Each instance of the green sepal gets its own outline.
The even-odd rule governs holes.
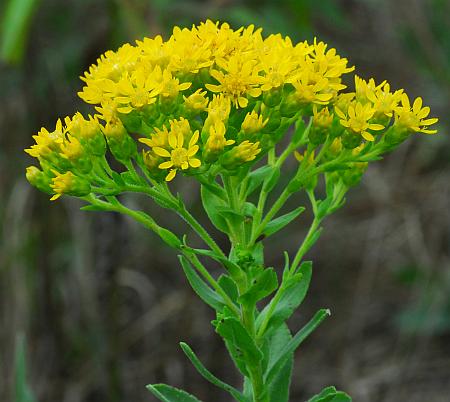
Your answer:
[[[308,290],[312,274],[312,262],[309,261],[302,263],[297,273],[283,280],[282,287],[283,294],[273,311],[265,331],[272,331],[276,329],[288,319],[293,313],[297,307],[301,304],[305,297]],[[256,322],[256,328],[258,329],[264,321],[271,308],[272,300],[262,311],[258,316]]]
[[[262,352],[253,339],[238,319],[234,317],[230,311],[226,308],[224,308],[223,313],[218,313],[217,319],[212,322],[216,329],[216,332],[223,338],[228,349],[237,367],[244,376],[248,376],[248,372],[246,367],[248,363],[253,366],[258,364],[263,358]]]
[[[192,267],[188,260],[184,256],[180,255],[179,259],[187,279],[193,289],[202,300],[216,311],[222,311],[226,303],[224,301],[220,295],[218,294],[206,284]]]
[[[255,277],[253,278],[251,287],[244,293],[238,298],[239,303],[244,304],[255,304],[262,299],[270,295],[273,291],[277,289],[278,285],[278,279],[276,273],[273,268],[267,268],[261,272]]]
[[[321,392],[310,399],[306,402],[351,402],[352,398],[347,394],[341,391],[337,391],[335,387],[333,385],[322,390]]]
[[[324,319],[330,315],[330,311],[327,309],[320,309],[314,316],[283,348],[279,355],[274,363],[269,364],[268,368],[265,375],[265,380],[267,383],[271,383],[289,360],[292,356],[295,351],[300,345],[320,324]]]
[[[162,402],[201,402],[199,399],[190,394],[185,391],[175,388],[165,384],[155,384],[153,385],[148,385],[146,386],[149,391]]]
[[[226,203],[220,198],[213,193],[207,188],[203,184],[201,187],[201,196],[203,205],[206,212],[211,221],[216,228],[225,233],[228,234],[229,230],[227,222],[225,218],[218,212],[218,208],[222,207],[226,207]]]
[[[277,232],[286,226],[301,214],[305,209],[304,207],[298,207],[292,211],[277,218],[269,222],[266,226],[263,232],[264,236],[269,236]]]
[[[251,172],[248,177],[249,177],[248,185],[247,190],[247,196],[253,193],[263,182],[266,178],[273,174],[274,168],[273,166],[265,165]]]
[[[180,346],[188,358],[200,374],[208,381],[220,388],[231,394],[236,401],[241,402],[250,402],[242,393],[235,388],[228,384],[222,381],[215,376],[206,368],[195,354],[191,348],[185,342],[180,342]]]

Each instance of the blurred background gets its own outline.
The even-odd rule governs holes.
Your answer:
[[[191,366],[177,345],[179,341],[187,341],[216,375],[237,386],[238,377],[221,342],[210,325],[214,313],[197,299],[183,276],[176,255],[151,234],[124,217],[112,214],[82,212],[78,201],[64,198],[56,203],[27,184],[23,170],[33,161],[22,151],[32,143],[31,136],[43,126],[52,127],[57,118],[86,108],[76,94],[82,83],[78,77],[102,53],[125,42],[161,33],[167,38],[174,24],[187,26],[209,18],[229,21],[234,28],[251,23],[263,27],[266,34],[280,32],[298,40],[320,38],[336,48],[355,65],[360,76],[390,81],[393,88],[404,88],[412,97],[421,95],[439,119],[439,136],[415,135],[393,154],[371,166],[361,185],[349,192],[347,205],[326,221],[324,234],[309,255],[315,268],[311,290],[299,312],[289,322],[295,331],[320,307],[330,307],[333,314],[297,353],[291,400],[302,402],[332,383],[351,394],[356,402],[448,402],[450,387],[450,23],[450,0],[209,0],[1,0],[0,11],[0,400],[7,402],[139,402],[155,400],[145,389],[145,384],[163,382],[186,389],[205,401],[229,401],[228,395],[206,383]],[[305,233],[307,215],[267,243],[267,265],[282,267],[282,250],[292,251]],[[189,202],[196,216],[201,216],[200,201],[191,195]],[[140,199],[130,198],[125,201],[137,207],[144,205]],[[161,215],[161,221],[173,225],[171,215]]]

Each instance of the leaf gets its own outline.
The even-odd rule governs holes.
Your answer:
[[[182,245],[181,241],[174,233],[167,229],[160,227],[159,227],[157,232],[158,234],[165,243],[171,247],[177,249],[181,249]]]
[[[269,176],[265,180],[263,186],[263,191],[267,193],[271,192],[275,186],[277,184],[280,177],[280,169],[277,165],[272,168],[272,171]]]
[[[348,395],[345,393],[341,391],[337,391],[335,387],[333,385],[322,390],[320,394],[316,395],[307,401],[308,402],[351,402],[352,398]]]
[[[226,220],[230,220],[235,225],[242,223],[244,219],[244,215],[237,212],[233,209],[227,206],[220,206],[220,205],[216,207],[216,210],[217,214],[224,218]]]
[[[320,324],[324,319],[330,315],[330,311],[327,309],[320,309],[314,316],[288,343],[284,346],[276,362],[269,366],[265,378],[267,383],[271,383],[277,375],[280,370],[282,369],[292,356],[292,355],[299,346]]]
[[[268,223],[265,228],[263,232],[267,237],[277,232],[283,228],[300,215],[305,209],[304,207],[298,207],[292,211],[273,220]]]
[[[238,291],[238,289],[234,281],[227,275],[221,275],[218,280],[218,284],[233,301],[237,300],[238,296],[239,296]]]
[[[272,174],[274,169],[272,166],[266,165],[264,166],[259,168],[251,172],[248,177],[249,177],[248,185],[247,190],[247,196],[251,194],[261,185],[262,185],[263,181]]]
[[[240,267],[236,264],[228,259],[218,255],[214,251],[202,249],[196,249],[185,247],[194,253],[200,255],[207,256],[220,263],[221,263],[230,274],[235,281],[245,281],[246,279],[245,275],[242,271]]]
[[[239,297],[238,301],[243,304],[256,304],[260,300],[266,297],[272,293],[278,286],[278,279],[276,273],[273,268],[267,268],[254,278],[252,285],[248,290]]]
[[[292,353],[290,360],[289,358],[286,363],[277,374],[268,386],[269,390],[270,400],[280,402],[288,402],[289,398],[289,393],[294,357]],[[292,339],[290,332],[286,324],[284,324],[278,328],[269,339],[268,343],[269,345],[269,364],[271,365],[279,358],[284,346]]]
[[[211,221],[216,228],[225,233],[228,234],[229,229],[226,221],[223,216],[220,215],[217,210],[218,207],[224,207],[226,206],[225,202],[214,194],[208,189],[203,185],[201,187],[201,196],[203,205],[206,212]]]
[[[237,401],[242,402],[250,402],[242,393],[235,388],[228,384],[222,381],[212,374],[202,363],[198,358],[190,347],[185,342],[180,342],[180,345],[183,351],[200,374],[208,381],[231,394]]]
[[[297,274],[295,274],[280,285],[284,288],[283,294],[273,311],[266,328],[272,330],[275,329],[289,318],[297,307],[301,304],[305,297],[308,290],[312,274],[312,262],[308,261],[301,264]],[[262,311],[259,315],[256,321],[256,326],[258,329],[264,321],[271,308],[270,306],[274,301],[272,300]]]
[[[161,400],[163,402],[201,402],[200,400],[185,391],[175,388],[165,384],[157,384],[153,385],[147,385],[147,389],[152,392],[154,396]]]
[[[225,303],[221,296],[218,294],[206,284],[192,267],[188,260],[183,256],[179,256],[179,259],[185,274],[190,284],[193,289],[202,300],[216,311],[221,311],[225,305]]]
[[[239,320],[233,317],[219,314],[217,320],[212,321],[216,328],[216,332],[224,339],[227,347],[236,365],[244,376],[248,376],[246,365],[247,362],[254,365],[259,363],[263,359],[263,354],[247,331],[243,326]]]

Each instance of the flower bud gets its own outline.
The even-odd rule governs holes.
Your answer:
[[[41,170],[34,166],[30,166],[26,168],[26,177],[30,184],[42,191],[49,194],[53,193],[51,186],[51,179]]]
[[[244,163],[254,160],[261,151],[260,147],[259,149],[260,142],[252,143],[246,140],[244,141],[227,152],[221,157],[220,162],[224,168],[231,170],[235,169]]]

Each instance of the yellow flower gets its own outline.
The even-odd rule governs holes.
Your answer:
[[[299,73],[297,80],[292,83],[295,89],[295,98],[301,103],[312,103],[326,105],[333,97],[332,93],[327,92],[328,88],[328,80],[323,77],[317,80],[313,78],[312,73],[306,70]]]
[[[229,151],[224,154],[220,161],[223,166],[228,169],[234,169],[247,162],[253,161],[256,157],[261,151],[260,146],[259,148],[260,143],[258,142],[253,143],[247,140],[234,147]]]
[[[355,95],[357,100],[362,103],[369,101],[372,103],[375,110],[375,116],[383,116],[392,117],[394,111],[401,99],[403,91],[402,89],[394,92],[390,92],[390,84],[385,81],[378,85],[377,86],[373,78],[367,81],[355,75]]]
[[[243,122],[241,126],[242,131],[246,134],[252,134],[256,133],[260,131],[265,127],[269,120],[268,118],[267,118],[263,120],[263,116],[254,111],[247,113]]]
[[[234,144],[236,142],[233,140],[226,140],[225,136],[226,128],[223,122],[218,121],[212,126],[211,126],[208,138],[205,144],[205,148],[204,150],[205,154],[205,158],[210,159],[216,157],[218,153],[222,152],[226,146]]]
[[[61,155],[65,158],[72,161],[75,160],[79,158],[83,155],[84,151],[82,146],[79,140],[73,136],[69,135],[67,135],[67,139],[62,143],[61,148]]]
[[[168,158],[168,160],[158,165],[159,169],[170,169],[166,177],[166,181],[170,181],[175,177],[177,170],[181,169],[184,170],[188,169],[189,167],[196,168],[200,167],[201,161],[194,157],[199,149],[197,142],[199,138],[199,132],[195,131],[189,141],[187,147],[184,147],[185,138],[182,132],[175,132],[171,131],[168,136],[168,140],[169,150],[161,147],[153,147],[152,149],[155,154],[163,158]]]
[[[314,105],[313,108],[313,122],[314,126],[325,129],[330,128],[333,122],[334,114],[329,111],[328,107],[324,107],[318,111],[316,105]]]
[[[356,102],[356,106],[353,102],[348,107],[347,113],[345,113],[338,108],[335,108],[335,112],[340,118],[340,124],[355,134],[359,134],[368,141],[374,141],[375,139],[373,135],[366,130],[372,130],[377,131],[385,129],[384,125],[371,123],[369,121],[373,116],[376,110],[369,104],[362,105],[360,102]]]
[[[52,201],[58,199],[61,195],[66,194],[76,196],[83,196],[87,195],[91,192],[91,188],[89,183],[84,179],[75,175],[70,171],[65,173],[61,173],[54,171],[55,176],[52,180],[51,187],[55,194],[51,198]]]
[[[230,98],[236,107],[245,108],[248,104],[247,95],[254,97],[259,97],[262,91],[259,85],[261,82],[261,78],[258,74],[259,70],[256,60],[246,60],[244,61],[237,56],[233,56],[228,61],[222,60],[217,60],[217,64],[227,73],[214,69],[210,71],[211,76],[220,83],[216,85],[210,84],[205,85],[207,89],[213,92],[222,92],[226,97]]]
[[[421,97],[416,98],[412,106],[412,108],[408,97],[404,92],[401,99],[401,105],[395,109],[396,120],[395,124],[396,126],[417,132],[428,134],[435,134],[438,130],[429,130],[427,127],[438,122],[438,118],[430,118],[426,119],[430,112],[430,107],[422,107],[423,102]]]
[[[178,95],[180,91],[186,90],[191,87],[191,82],[180,83],[178,78],[173,77],[169,70],[162,70],[158,65],[153,72],[149,77],[153,82],[160,82],[157,90],[160,95],[164,98],[171,99],[175,99]]]
[[[34,135],[33,138],[35,140],[36,144],[25,150],[25,152],[32,156],[37,158],[49,156],[54,153],[58,153],[60,150],[60,146],[64,139],[64,133],[62,123],[59,118],[54,131],[50,132],[45,128],[41,128],[37,135]]]
[[[124,114],[128,114],[135,109],[139,109],[145,106],[150,105],[156,102],[156,97],[160,92],[160,88],[157,88],[152,75],[146,75],[144,69],[140,69],[132,72],[131,75],[127,74],[124,75],[117,84],[115,90],[118,95],[114,99],[119,105],[117,111]]]
[[[202,90],[201,88],[200,88],[188,97],[183,96],[184,102],[186,109],[192,112],[193,113],[199,113],[203,111],[207,108],[209,100],[206,96],[207,92]]]

